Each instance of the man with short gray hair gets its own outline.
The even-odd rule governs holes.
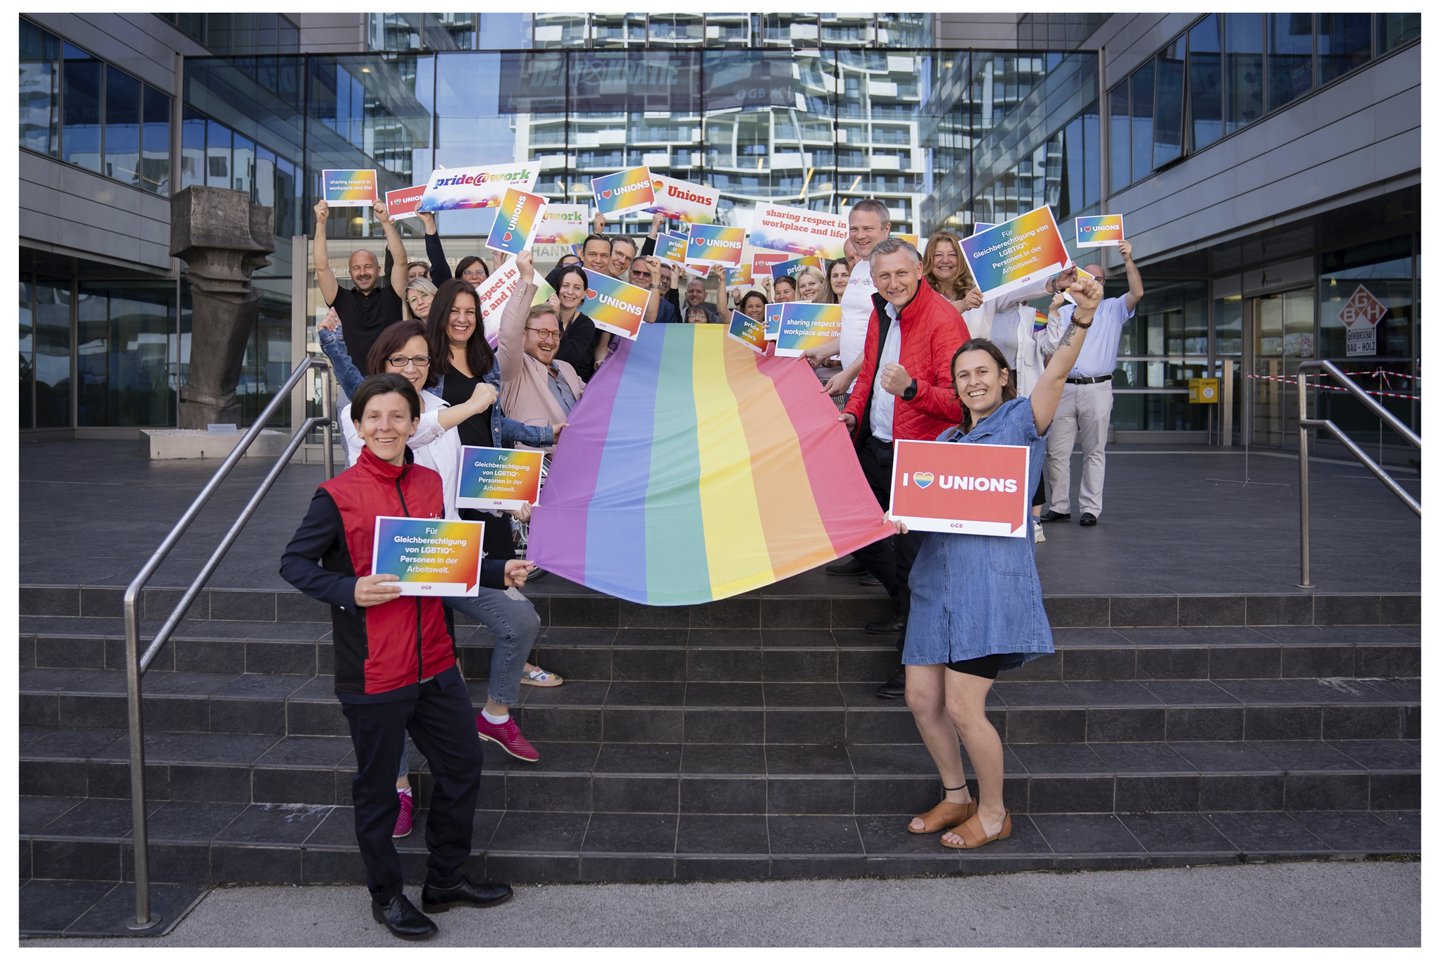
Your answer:
[[[962,407],[952,387],[951,361],[956,351],[970,338],[965,324],[952,305],[922,279],[920,254],[909,242],[890,237],[872,246],[869,264],[875,291],[855,387],[841,417],[854,436],[860,466],[881,508],[889,510],[894,440],[932,440],[962,419]],[[854,557],[884,585],[896,605],[892,617],[865,626],[867,633],[897,633],[897,649],[903,650],[904,629],[909,607],[909,574],[924,534],[913,532],[903,537],[893,536],[855,552]],[[891,698],[904,697],[904,666],[876,691],[878,696]]]

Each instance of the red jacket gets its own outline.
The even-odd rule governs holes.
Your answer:
[[[441,477],[431,469],[410,462],[398,467],[379,459],[365,449],[354,466],[319,486],[307,515],[283,557],[281,574],[304,593],[332,604],[335,688],[338,695],[375,695],[401,691],[456,665],[454,642],[446,622],[441,598],[405,596],[368,608],[357,608],[353,601],[355,579],[372,573],[376,516],[444,517]]]
[[[961,312],[921,279],[915,297],[899,311],[898,322],[902,338],[899,362],[916,382],[917,392],[910,402],[895,396],[892,438],[896,439],[931,440],[962,420],[962,407],[953,390],[952,359],[957,349],[971,338]],[[870,403],[873,390],[881,389],[876,382],[881,324],[890,325],[884,298],[877,292],[867,331],[862,362],[853,391],[843,411],[857,418],[857,442],[870,435]]]

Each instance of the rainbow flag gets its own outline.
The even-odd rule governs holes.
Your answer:
[[[531,522],[528,558],[563,577],[617,597],[651,605],[701,604],[749,591],[812,568],[893,533],[863,476],[847,432],[808,365],[757,354],[727,337],[724,325],[654,325],[635,341],[624,341],[594,376],[561,437]]]

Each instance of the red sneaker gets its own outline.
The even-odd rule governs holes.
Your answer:
[[[476,733],[481,739],[496,743],[508,754],[516,759],[528,762],[535,762],[539,760],[538,752],[523,734],[512,717],[508,716],[503,724],[495,724],[488,721],[483,714],[476,714]]]
[[[411,794],[397,791],[400,807],[395,826],[392,832],[392,839],[399,839],[407,837],[411,834],[413,827],[413,820],[414,802]]]

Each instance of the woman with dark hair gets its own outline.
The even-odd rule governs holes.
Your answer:
[[[757,289],[750,289],[740,299],[740,312],[753,320],[764,321],[764,309],[769,302],[764,293]]]
[[[455,278],[464,281],[472,286],[477,286],[490,277],[490,268],[479,256],[466,256],[460,260],[456,267]]]
[[[986,698],[1000,669],[1012,669],[1054,649],[1035,564],[1032,527],[1026,523],[1027,537],[930,533],[921,545],[910,575],[911,602],[902,660],[906,665],[905,698],[941,778],[942,802],[910,822],[908,831],[919,834],[944,832],[941,845],[964,850],[1011,836],[1011,820],[1003,802],[1003,744],[985,713]],[[1046,437],[1068,375],[1077,358],[1103,292],[1096,282],[1086,281],[1070,288],[1078,306],[1057,350],[1028,398],[1017,396],[1014,372],[1002,352],[988,339],[970,339],[956,351],[951,364],[955,390],[962,404],[962,424],[939,435],[940,442],[1024,445],[1030,449],[1027,493],[1033,494],[1043,468]],[[979,804],[972,800],[961,757],[961,743],[974,764],[979,788]]]
[[[583,262],[578,254],[570,253],[561,257],[557,264],[560,267],[573,265],[577,266],[581,266]]]
[[[581,311],[588,283],[584,269],[577,265],[560,265],[551,270],[545,280],[556,293],[554,303],[561,328],[561,341],[554,358],[570,363],[583,382],[589,382],[596,368],[597,330],[592,320]]]
[[[826,269],[826,279],[834,297],[834,302],[839,302],[848,283],[850,273],[849,262],[842,257],[829,262]]]

